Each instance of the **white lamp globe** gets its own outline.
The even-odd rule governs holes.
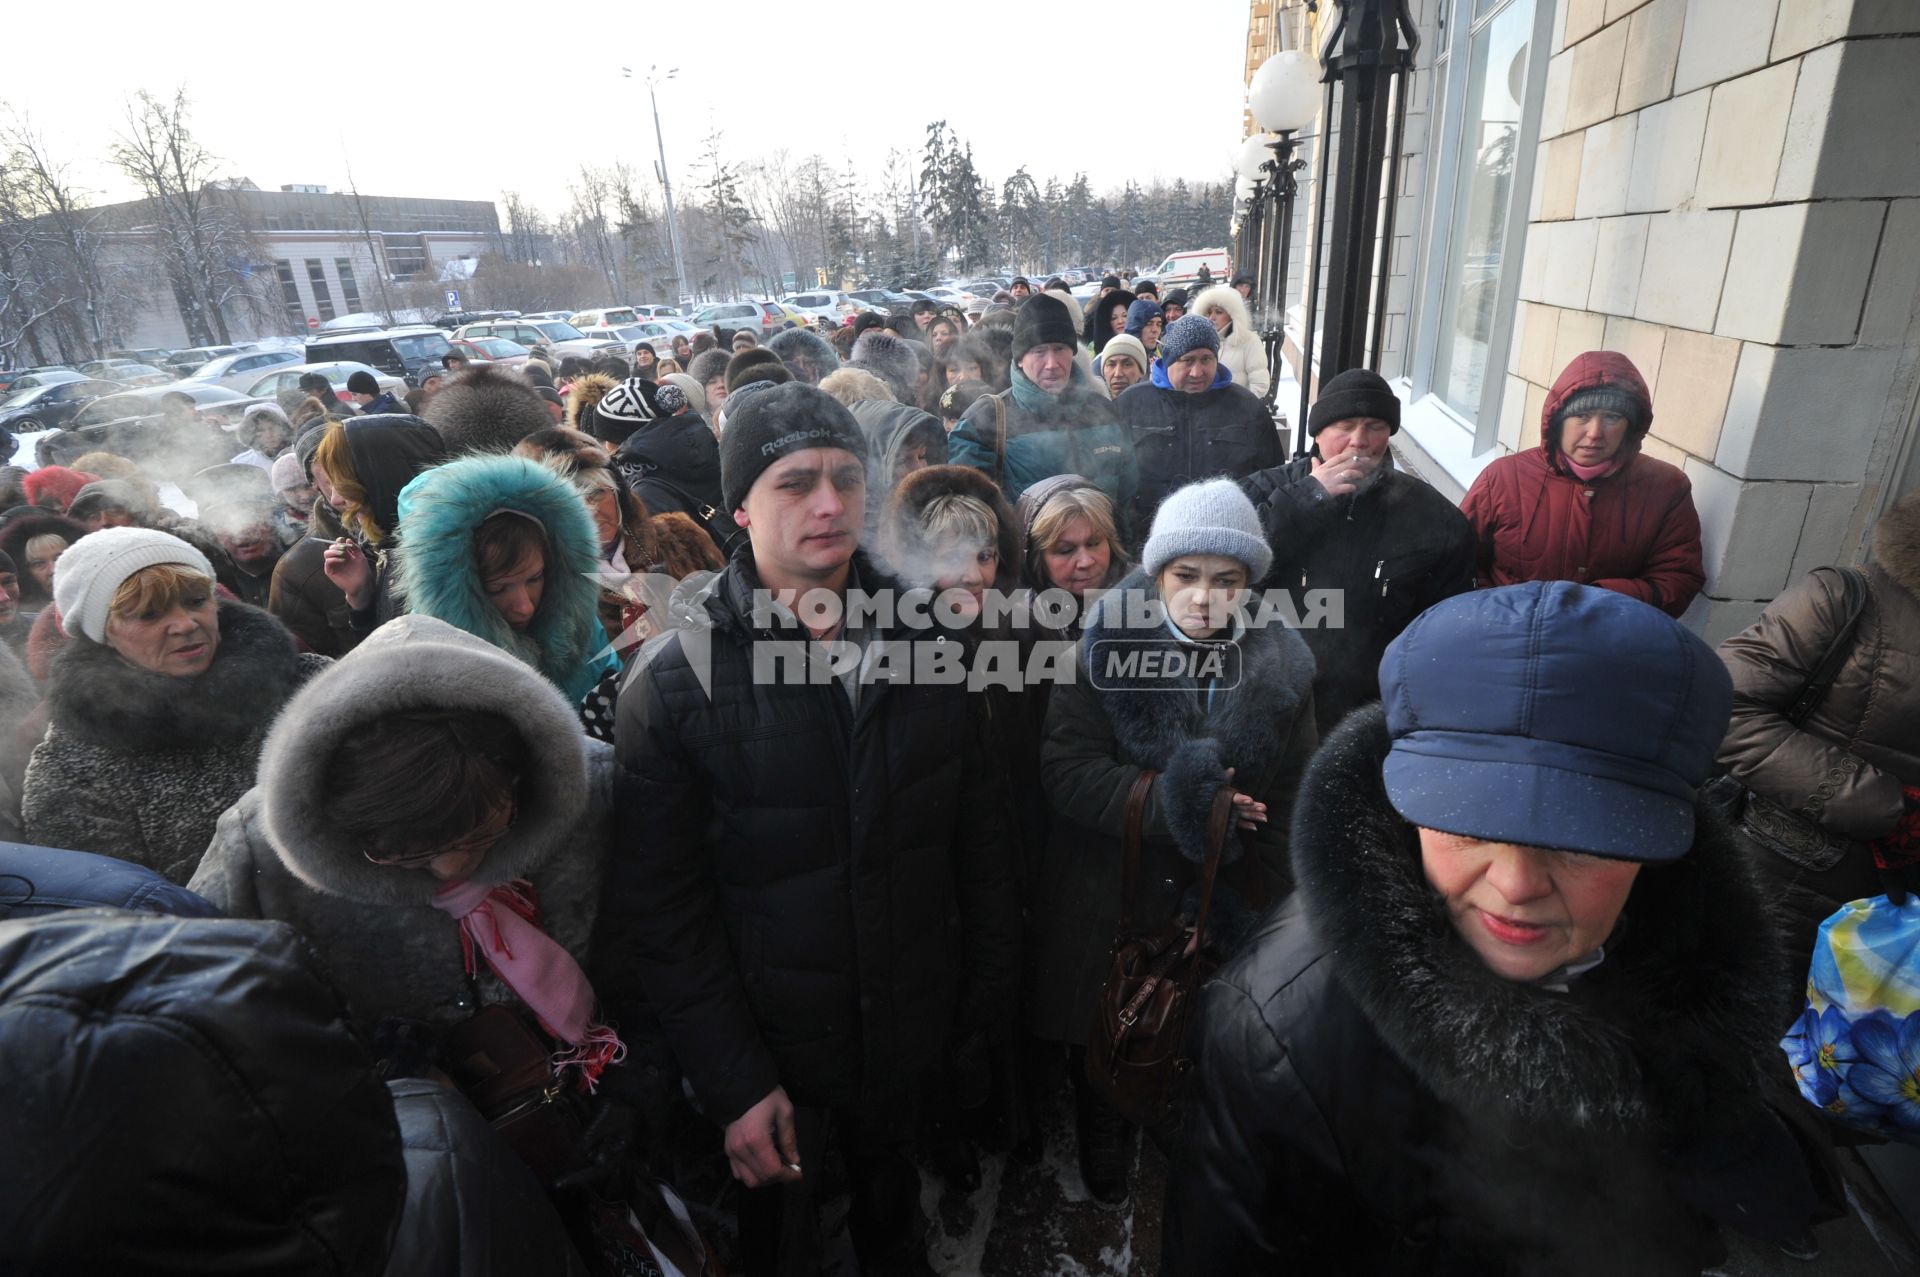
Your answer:
[[[1277,132],[1300,131],[1312,124],[1323,97],[1319,66],[1311,57],[1299,50],[1284,50],[1270,56],[1256,71],[1248,89],[1248,107],[1261,129]]]
[[[1239,177],[1250,184],[1266,178],[1263,166],[1274,156],[1270,145],[1278,139],[1268,134],[1255,134],[1244,141],[1234,161],[1234,168]]]

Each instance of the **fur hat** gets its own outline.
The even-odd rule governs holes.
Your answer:
[[[716,377],[724,377],[728,365],[732,357],[732,351],[713,348],[702,352],[693,358],[687,370],[688,374],[703,388]]]
[[[864,368],[883,379],[901,402],[912,402],[919,373],[919,358],[905,339],[886,331],[869,331],[861,335],[854,344],[850,364]]]
[[[724,499],[729,510],[739,510],[759,475],[789,453],[815,448],[840,448],[860,459],[864,468],[867,451],[866,440],[848,409],[817,388],[800,383],[787,383],[753,394],[730,415],[720,443],[721,476]]]
[[[422,417],[440,432],[450,456],[475,452],[507,453],[525,436],[553,425],[550,413],[528,383],[494,363],[473,364],[467,372],[443,386],[427,404]]]
[[[1400,401],[1386,381],[1375,372],[1361,367],[1341,373],[1325,382],[1309,412],[1308,429],[1310,436],[1317,436],[1326,427],[1338,421],[1356,418],[1371,418],[1387,421],[1393,434],[1398,432],[1400,418]]]
[[[83,488],[99,477],[90,473],[59,466],[46,466],[29,472],[22,481],[22,486],[29,502],[37,506],[46,504],[42,497],[50,498],[64,512]]]
[[[815,333],[803,328],[794,328],[778,333],[768,341],[767,348],[779,356],[793,373],[796,379],[816,384],[822,378],[839,368],[842,362],[830,344]],[[811,376],[803,369],[802,364],[811,366]]]
[[[565,412],[563,416],[563,424],[573,429],[584,430],[588,428],[584,423],[590,420],[589,415],[605,394],[621,383],[619,379],[600,373],[593,373],[575,380],[571,385],[565,399]]]
[[[1209,554],[1230,557],[1247,566],[1251,582],[1264,579],[1272,563],[1272,551],[1253,504],[1232,479],[1216,478],[1190,484],[1167,495],[1155,513],[1150,534],[1143,549],[1142,562],[1150,578],[1156,577],[1168,563],[1184,555]]]
[[[1169,366],[1196,350],[1205,348],[1217,354],[1220,348],[1219,334],[1211,320],[1195,315],[1185,315],[1164,330],[1159,349],[1159,357],[1163,365]]]
[[[726,384],[730,395],[748,382],[785,382],[795,379],[777,353],[765,348],[754,346],[735,354],[726,365]]]
[[[206,576],[210,589],[216,573],[204,554],[180,538],[161,531],[133,527],[106,528],[77,539],[61,555],[55,570],[54,594],[63,629],[69,636],[82,635],[96,643],[105,643],[110,604],[122,583],[144,568],[165,564],[177,565]]]
[[[1024,356],[1035,347],[1048,344],[1063,344],[1076,353],[1079,349],[1080,333],[1069,308],[1052,295],[1038,293],[1022,304],[1016,314],[1011,354],[1012,362],[1017,365]]]

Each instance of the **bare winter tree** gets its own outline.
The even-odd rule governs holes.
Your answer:
[[[255,323],[270,322],[274,311],[251,267],[263,256],[230,199],[214,180],[218,160],[200,144],[190,127],[188,98],[183,87],[165,102],[143,89],[126,105],[126,127],[110,148],[110,159],[143,191],[146,224],[134,227],[151,235],[154,255],[172,287],[190,338],[197,344],[230,343],[229,311],[238,311]]]
[[[613,175],[606,170],[582,162],[575,181],[568,188],[571,200],[565,228],[575,241],[582,257],[601,270],[604,280],[604,290],[613,303],[626,300],[622,266],[625,254],[617,233],[617,221],[609,215],[614,206],[615,182]]]

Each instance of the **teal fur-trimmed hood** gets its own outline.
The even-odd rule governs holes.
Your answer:
[[[567,481],[537,462],[507,455],[469,456],[420,473],[400,494],[398,591],[411,612],[444,621],[524,660],[577,703],[611,658],[597,658],[606,641],[596,616],[599,597],[597,530],[584,501]],[[487,599],[473,546],[480,524],[499,511],[511,511],[534,518],[546,532],[548,559],[542,601],[527,632],[517,634]]]

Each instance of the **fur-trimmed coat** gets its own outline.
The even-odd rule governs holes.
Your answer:
[[[598,536],[590,513],[570,484],[545,465],[517,456],[469,456],[423,472],[401,492],[396,594],[410,612],[438,618],[519,657],[550,680],[575,704],[617,660],[601,653],[607,642],[598,619]],[[541,602],[526,632],[515,632],[487,596],[474,549],[475,533],[490,516],[509,509],[531,517],[544,530],[548,551]]]
[[[1735,694],[1732,722],[1719,756],[1735,778],[1765,797],[1843,837],[1866,841],[1886,834],[1903,814],[1903,786],[1920,786],[1920,496],[1909,495],[1883,516],[1874,530],[1874,562],[1866,567],[1870,593],[1848,656],[1831,687],[1804,724],[1796,728],[1785,715],[1845,623],[1842,585],[1831,572],[1811,572],[1782,593],[1748,629],[1722,643],[1719,651],[1733,678]]]
[[[537,764],[522,780],[515,823],[474,872],[473,880],[496,884],[524,876],[535,885],[546,931],[585,963],[607,864],[613,771],[611,749],[583,738],[571,707],[550,684],[507,654],[440,621],[412,614],[386,624],[291,702],[261,751],[257,783],[225,812],[190,887],[232,916],[285,920],[303,933],[347,999],[352,1018],[385,1050],[394,1050],[400,1024],[445,1028],[486,1004],[514,1002],[513,995],[483,963],[476,979],[465,975],[458,922],[430,904],[439,883],[428,871],[371,864],[359,843],[329,820],[328,760],[354,744],[379,717],[408,709],[477,709],[504,715],[521,731]]]
[[[269,613],[226,599],[218,604],[220,644],[209,669],[196,678],[177,678],[143,670],[124,660],[109,646],[73,636],[55,663],[48,692],[49,728],[27,767],[22,804],[27,839],[35,844],[88,851],[139,863],[181,884],[191,877],[223,811],[251,787],[262,741],[283,704],[307,678],[330,663],[325,657],[299,653],[291,636]]]
[[[1219,360],[1232,373],[1234,383],[1244,387],[1258,397],[1264,397],[1271,386],[1271,374],[1267,361],[1267,350],[1254,326],[1246,301],[1229,285],[1216,285],[1199,291],[1188,311],[1204,317],[1214,307],[1225,309],[1231,316],[1230,327],[1221,337]]]
[[[1457,934],[1421,869],[1416,830],[1390,807],[1380,772],[1390,745],[1381,708],[1356,710],[1317,753],[1294,811],[1295,894],[1203,992],[1186,1129],[1169,1180],[1164,1273],[1199,1274],[1294,1271],[1667,1277],[1696,1274],[1723,1256],[1712,1218],[1744,1220],[1751,1231],[1784,1240],[1804,1231],[1815,1210],[1799,1146],[1762,1099],[1763,1073],[1780,1071],[1778,1004],[1786,976],[1754,875],[1725,825],[1704,815],[1690,854],[1675,863],[1642,869],[1602,961],[1561,992],[1496,977]]]
[[[1144,572],[1136,570],[1094,608],[1077,649],[1073,682],[1052,689],[1041,750],[1043,784],[1054,814],[1032,914],[1035,930],[1031,1030],[1051,1042],[1085,1043],[1097,991],[1105,980],[1121,910],[1123,866],[1121,850],[1127,795],[1142,769],[1158,770],[1144,807],[1140,886],[1132,909],[1137,926],[1155,927],[1195,904],[1189,890],[1197,882],[1213,795],[1234,767],[1233,787],[1268,805],[1268,821],[1256,834],[1229,834],[1209,932],[1230,945],[1234,929],[1250,926],[1249,907],[1277,902],[1291,886],[1287,866],[1288,815],[1299,780],[1317,741],[1312,708],[1313,659],[1298,634],[1278,624],[1251,628],[1225,644],[1194,644],[1162,625],[1140,630],[1120,623],[1128,593],[1150,589]],[[1130,674],[1108,663],[1118,654],[1140,652],[1162,657],[1223,649],[1224,675],[1210,702],[1197,680],[1155,677],[1138,664]]]

